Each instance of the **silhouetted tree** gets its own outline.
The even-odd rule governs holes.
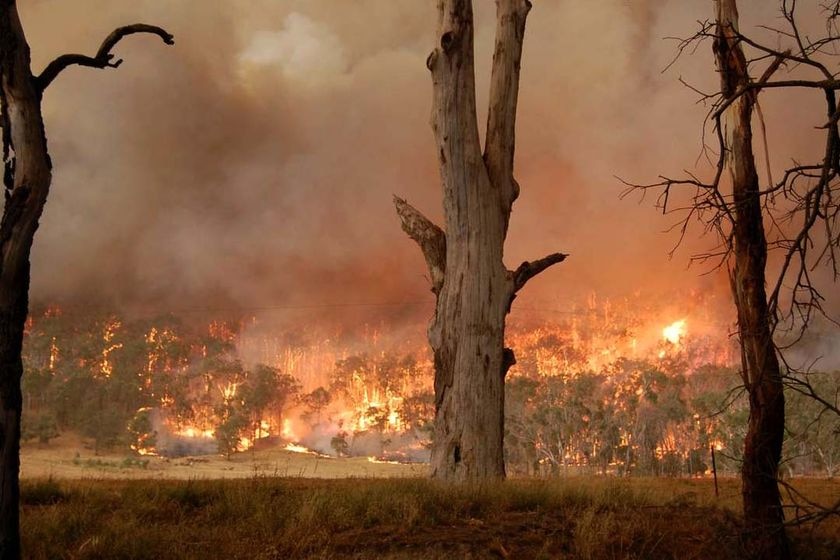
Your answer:
[[[0,467],[2,474],[0,485],[0,558],[18,558],[20,554],[19,523],[19,462],[22,364],[21,349],[28,306],[31,246],[48,194],[51,181],[51,166],[41,108],[44,91],[61,72],[72,65],[100,68],[117,67],[120,63],[111,52],[118,42],[127,35],[138,33],[153,33],[172,45],[173,37],[161,28],[140,24],[118,28],[108,36],[94,56],[71,54],[60,56],[50,63],[39,76],[33,75],[30,63],[30,51],[19,16],[15,0],[0,0],[0,123],[2,131],[5,195],[5,205],[0,228],[0,365]]]
[[[840,84],[822,60],[838,43],[836,20],[840,14],[840,3],[833,1],[820,5],[826,16],[826,36],[814,38],[800,32],[796,16],[796,2],[781,0],[781,11],[786,27],[774,30],[780,43],[789,42],[789,50],[763,45],[740,32],[737,0],[716,0],[714,23],[704,22],[700,32],[680,45],[681,52],[698,40],[711,37],[720,80],[720,92],[703,96],[713,104],[709,115],[720,149],[714,178],[707,182],[693,176],[683,179],[665,178],[660,182],[635,188],[663,188],[662,208],[667,210],[672,187],[687,186],[697,189],[681,230],[684,236],[689,219],[699,217],[721,238],[721,251],[699,256],[703,259],[717,258],[728,266],[741,346],[742,378],[749,399],[749,416],[742,463],[742,494],[748,549],[757,557],[773,560],[790,558],[778,481],[778,475],[785,430],[785,384],[822,401],[824,410],[839,413],[837,404],[821,398],[805,380],[785,374],[784,357],[774,339],[779,323],[803,333],[815,312],[822,312],[821,297],[812,274],[818,264],[829,264],[834,280],[838,277],[836,252],[838,247],[837,219],[840,214],[838,179],[840,172],[840,139],[836,93]],[[753,115],[761,92],[793,88],[809,89],[822,93],[825,101],[824,128],[826,149],[820,161],[789,166],[779,182],[773,182],[767,150],[769,184],[762,187],[753,150]],[[769,248],[781,252],[781,268],[768,285],[767,264]],[[803,74],[787,81],[772,78],[785,63]],[[783,295],[790,295],[789,311],[783,313]],[[764,65],[757,80],[750,73],[760,64]],[[771,240],[764,222],[770,223]]]

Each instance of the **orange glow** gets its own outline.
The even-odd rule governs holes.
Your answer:
[[[674,345],[678,345],[686,335],[687,331],[686,329],[687,325],[687,321],[685,319],[681,319],[663,328],[662,333],[663,339]]]
[[[123,347],[123,343],[112,343],[117,330],[121,327],[121,320],[114,318],[106,324],[102,338],[106,345],[103,349],[101,354],[102,358],[100,365],[100,373],[105,378],[109,378],[113,372],[114,366],[110,358],[110,353]]]
[[[152,447],[145,447],[134,445],[130,445],[130,448],[137,453],[142,456],[157,456],[156,450]]]
[[[201,438],[210,439],[215,437],[215,430],[211,429],[201,429],[190,426],[174,432],[176,435],[189,438]]]
[[[291,420],[287,418],[283,420],[281,435],[284,439],[289,440],[293,440],[297,439],[293,429]]]

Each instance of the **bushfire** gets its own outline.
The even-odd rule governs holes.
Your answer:
[[[59,430],[74,430],[104,446],[124,446],[141,455],[179,456],[218,453],[229,455],[253,449],[270,448],[332,456],[367,456],[379,461],[426,461],[434,416],[433,367],[421,327],[394,329],[385,323],[361,328],[284,325],[268,316],[184,321],[180,318],[132,319],[114,314],[83,317],[51,307],[34,315],[27,328],[25,388],[29,425],[42,425],[47,418]],[[734,344],[727,335],[728,319],[717,316],[713,304],[695,296],[685,305],[628,299],[613,302],[593,297],[562,314],[512,313],[507,338],[518,360],[508,375],[506,455],[511,472],[542,472],[571,467],[608,471],[653,470],[704,471],[703,455],[710,445],[737,456],[739,424],[713,412],[736,383]]]

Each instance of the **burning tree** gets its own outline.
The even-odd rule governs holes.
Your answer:
[[[159,27],[137,24],[118,28],[107,37],[95,55],[66,54],[55,59],[38,75],[33,75],[30,63],[30,51],[19,16],[15,0],[1,0],[0,5],[0,99],[4,166],[5,204],[0,230],[0,364],[0,450],[2,457],[2,483],[0,487],[0,558],[16,558],[20,556],[19,521],[19,463],[22,364],[21,353],[24,327],[28,311],[31,246],[51,185],[51,166],[41,108],[44,91],[62,71],[74,65],[96,68],[115,68],[121,64],[110,51],[126,36],[137,33],[150,33],[158,36],[167,44],[173,44],[173,36]]]
[[[785,29],[768,28],[780,43],[788,42],[791,48],[769,47],[741,33],[736,0],[716,0],[714,23],[705,22],[695,36],[680,43],[681,52],[703,38],[712,38],[714,54],[720,76],[720,92],[703,96],[704,101],[712,101],[708,119],[713,123],[719,150],[714,177],[708,182],[692,176],[682,179],[664,178],[659,183],[632,188],[661,189],[660,207],[669,212],[669,195],[675,186],[689,186],[697,190],[680,227],[684,236],[689,220],[696,216],[720,236],[721,250],[698,257],[702,259],[717,258],[729,267],[733,299],[736,307],[742,362],[742,379],[748,395],[750,412],[742,465],[744,517],[751,551],[759,558],[790,558],[778,479],[785,427],[785,385],[820,402],[823,412],[840,413],[836,401],[820,396],[806,377],[794,376],[773,336],[785,325],[798,341],[816,313],[824,312],[814,268],[826,263],[834,280],[838,279],[837,252],[840,242],[837,229],[840,162],[840,117],[835,96],[840,84],[825,60],[840,39],[837,26],[840,2],[830,2],[822,6],[826,15],[826,35],[812,40],[797,25],[796,1],[781,1]],[[811,89],[823,93],[826,120],[819,123],[825,132],[825,151],[821,159],[811,163],[796,163],[786,170],[779,181],[773,182],[765,136],[768,183],[762,186],[753,149],[752,118],[761,92],[795,88]],[[767,292],[768,252],[778,250],[781,264],[771,275],[771,287]],[[773,80],[773,76],[787,63],[799,74],[787,80]],[[764,65],[757,80],[751,74],[760,65]]]
[[[403,230],[419,244],[428,266],[437,308],[428,332],[435,363],[435,428],[431,460],[433,478],[457,482],[505,477],[503,450],[504,384],[507,371],[515,362],[513,352],[504,346],[505,320],[515,296],[531,278],[567,257],[559,252],[533,262],[526,262],[511,272],[503,263],[503,250],[513,203],[519,195],[519,186],[513,175],[515,127],[521,59],[526,20],[531,4],[528,0],[497,0],[497,23],[486,138],[483,152],[479,138],[475,99],[473,10],[471,0],[442,0],[438,2],[438,45],[426,60],[433,79],[432,127],[434,131],[444,194],[445,229],[437,226],[401,198],[394,199]]]

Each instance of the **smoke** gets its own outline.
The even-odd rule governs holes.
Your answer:
[[[117,70],[71,69],[45,95],[45,112],[56,177],[33,255],[33,298],[64,301],[106,301],[124,308],[155,309],[298,306],[272,313],[282,321],[336,318],[352,323],[428,313],[428,307],[330,307],[334,304],[408,302],[431,299],[420,252],[400,230],[390,199],[393,192],[406,197],[433,219],[441,220],[441,197],[429,121],[431,85],[424,61],[434,41],[435,3],[412,0],[179,1],[38,0],[20,6],[37,69],[62,52],[93,52],[111,28],[138,20],[162,25],[176,36],[176,46],[167,48],[154,37],[132,36],[117,48],[125,63]],[[725,279],[686,267],[690,253],[710,247],[714,239],[695,240],[695,229],[673,259],[667,257],[678,235],[664,232],[678,217],[657,215],[650,201],[619,200],[622,187],[615,175],[640,182],[695,166],[705,108],[696,104],[697,95],[677,82],[680,76],[702,90],[716,87],[710,43],[661,74],[675,52],[675,43],[661,37],[691,35],[699,20],[711,17],[712,3],[669,0],[578,2],[536,2],[528,26],[523,65],[516,166],[523,194],[515,206],[506,254],[508,267],[558,250],[571,253],[571,259],[532,283],[517,304],[561,306],[592,291],[608,295],[690,289],[725,290]],[[801,154],[817,145],[810,105],[787,106],[782,99],[765,111],[782,115],[769,123],[773,149],[782,165],[788,153]],[[476,2],[477,74],[480,118],[486,107],[494,23],[492,2]],[[744,1],[744,28],[774,20],[773,2]],[[801,131],[790,131],[788,124],[802,122]]]

